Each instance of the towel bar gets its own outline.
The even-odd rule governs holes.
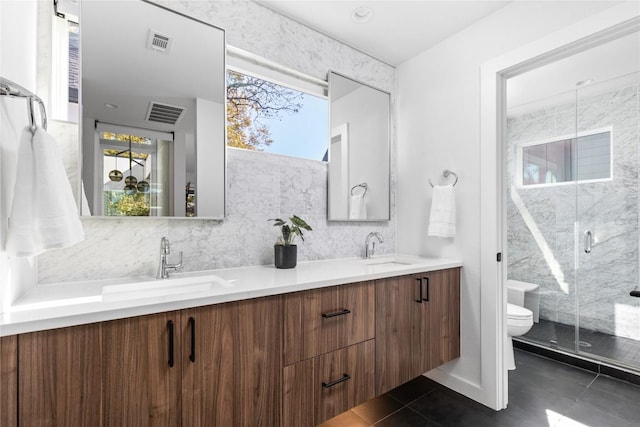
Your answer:
[[[455,177],[455,181],[450,185],[454,186],[456,185],[458,181],[458,177],[456,173],[447,169],[444,169],[442,173],[442,176],[446,178],[450,176],[448,175],[452,175]],[[428,181],[430,186],[431,186],[433,189],[434,185],[429,177]]]
[[[359,187],[363,188],[364,189],[363,196],[366,195],[366,194],[368,187],[367,183],[361,183],[356,185],[351,188],[351,193],[352,197],[354,194],[354,190]]]

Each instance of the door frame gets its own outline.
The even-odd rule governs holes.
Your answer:
[[[496,410],[506,408],[508,403],[508,377],[504,362],[507,324],[506,317],[506,281],[507,277],[506,230],[506,174],[503,155],[506,138],[506,79],[640,30],[640,3],[628,1],[593,16],[483,64],[480,71],[481,97],[480,132],[480,219],[481,263],[480,267],[481,291],[481,329],[483,336],[481,347],[481,370],[486,393],[487,403]],[[502,262],[496,262],[497,253],[502,253]]]

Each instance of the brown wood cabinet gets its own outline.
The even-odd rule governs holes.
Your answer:
[[[397,277],[376,281],[376,394],[380,395],[460,355],[459,333],[459,301],[460,297],[459,278],[459,268]]]
[[[2,426],[237,426],[313,426],[459,356],[459,330],[460,268],[444,270],[267,297],[0,338],[0,422]]]
[[[283,426],[312,427],[326,420],[374,397],[375,393],[374,379],[375,375],[375,347],[374,340],[370,340],[347,347],[284,367],[283,394]]]
[[[102,412],[101,396],[103,384],[101,374],[102,361],[101,324],[93,324],[18,335],[18,391],[18,418],[21,426],[72,426],[99,425]]]
[[[17,348],[18,336],[14,336],[0,337],[0,426],[5,427],[14,427],[18,425],[17,416],[18,379],[17,364]]]
[[[27,334],[16,336],[19,353],[19,397],[17,406],[21,426],[231,426],[280,426],[282,355],[282,314],[280,296],[230,303]],[[10,341],[3,337],[3,354],[11,362]],[[4,370],[2,390],[11,388],[10,380],[5,384]],[[6,376],[9,380],[13,374],[8,370]]]
[[[183,374],[182,379],[182,426],[280,426],[282,362],[282,314],[280,297],[271,297],[183,310],[182,317],[183,332],[182,343]]]
[[[180,311],[162,313],[117,320],[102,323],[103,359],[102,371],[103,397],[103,426],[123,426],[127,425],[146,426],[174,426],[180,424],[180,393],[181,367],[184,362],[177,352],[177,334],[179,330]],[[174,343],[173,356],[170,351],[172,335]]]
[[[284,363],[287,365],[373,338],[375,334],[375,283],[371,281],[287,294],[284,299]]]

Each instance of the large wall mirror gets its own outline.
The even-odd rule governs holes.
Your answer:
[[[79,20],[81,55],[81,147],[83,192],[86,197],[81,214],[95,216],[146,216],[223,218],[225,201],[225,37],[223,30],[144,1],[91,1],[82,1]]]
[[[335,221],[385,221],[390,219],[390,94],[334,72],[329,72],[330,130],[328,186],[328,219]]]

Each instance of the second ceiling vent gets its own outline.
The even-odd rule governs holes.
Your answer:
[[[175,125],[180,118],[184,110],[184,108],[156,102],[151,102],[148,111],[146,119],[149,121],[167,124]]]

